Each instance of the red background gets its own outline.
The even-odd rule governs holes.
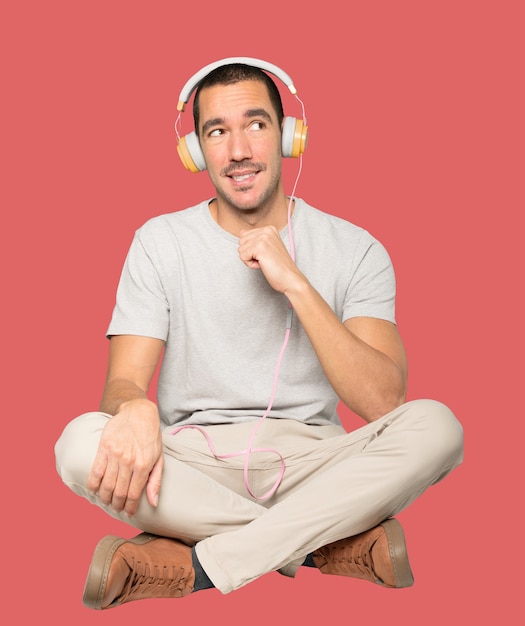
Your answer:
[[[3,3],[0,11],[1,81],[1,141],[3,394],[2,463],[3,492],[2,611],[14,625],[49,620],[58,625],[171,623],[264,624],[372,623],[435,624],[522,623],[523,527],[520,515],[523,489],[523,331],[523,267],[521,214],[524,207],[524,20],[520,1],[327,1],[317,4],[269,0],[265,3],[173,2],[23,0]],[[117,279],[134,230],[150,216],[190,206],[213,192],[206,176],[187,173],[178,160],[174,127],[179,89],[201,66],[226,56],[255,56],[279,65],[292,76],[305,105],[310,137],[297,194],[313,205],[362,225],[385,243],[398,275],[398,321],[410,358],[409,398],[432,397],[449,404],[465,427],[466,457],[463,465],[399,516],[405,527],[416,583],[410,590],[386,590],[364,582],[324,576],[306,568],[292,581],[273,573],[225,597],[213,590],[176,601],[138,602],[105,612],[89,611],[80,603],[85,576],[94,545],[104,534],[135,534],[66,490],[55,472],[53,446],[67,420],[98,406],[105,373],[108,346],[104,334],[113,305]],[[286,114],[301,116],[299,104],[285,93]],[[286,161],[287,182],[297,173],[297,160]],[[183,133],[193,129],[190,112],[183,115]]]

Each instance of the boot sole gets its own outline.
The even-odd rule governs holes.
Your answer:
[[[110,535],[105,537],[97,544],[88,572],[83,595],[83,603],[86,607],[99,610],[107,607],[103,607],[102,603],[106,588],[109,571],[112,559],[117,549],[123,544],[128,542],[139,545],[147,543],[156,537],[147,533],[143,533],[129,540]]]
[[[402,526],[397,520],[392,518],[385,521],[380,525],[384,528],[388,543],[390,555],[394,570],[396,583],[395,588],[401,588],[413,586],[414,580],[409,561],[404,532]]]

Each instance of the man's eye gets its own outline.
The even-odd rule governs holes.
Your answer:
[[[220,129],[213,129],[209,134],[210,137],[217,137],[221,135],[222,134],[222,130]]]
[[[260,130],[264,128],[264,126],[263,122],[256,121],[258,122],[253,122],[250,127],[253,130]]]

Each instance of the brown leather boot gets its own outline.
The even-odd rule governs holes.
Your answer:
[[[130,601],[151,598],[178,598],[187,595],[193,591],[195,575],[192,564],[191,548],[177,540],[159,537],[145,532],[132,539],[128,540],[109,535],[102,539],[97,546],[89,569],[84,591],[83,602],[85,606],[95,609],[105,609],[114,607]]]
[[[327,545],[313,552],[313,560],[322,573],[352,577],[367,580],[386,587],[395,588],[410,587],[414,581],[408,558],[403,529],[398,521],[394,519],[388,519],[377,526],[358,535],[337,541]]]

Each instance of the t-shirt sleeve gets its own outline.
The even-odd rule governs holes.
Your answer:
[[[352,277],[346,295],[343,310],[343,321],[353,317],[373,317],[386,320],[395,323],[395,308],[396,286],[394,269],[389,255],[383,245],[372,237],[367,238],[360,243],[354,261],[355,265]]]
[[[121,275],[117,291],[116,302],[106,336],[129,334],[151,337],[166,340],[168,335],[169,325],[169,306],[165,291],[162,281],[150,255],[141,240],[140,233],[137,232],[130,247]]]

